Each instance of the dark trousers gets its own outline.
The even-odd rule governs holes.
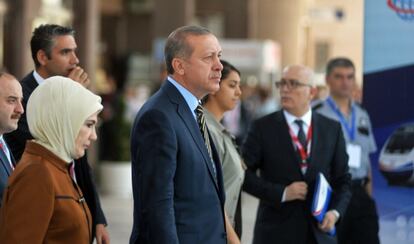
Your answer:
[[[344,216],[342,216],[338,227],[338,244],[376,244],[380,243],[378,234],[379,232],[378,216],[375,202],[367,193],[363,184],[353,184],[352,189],[352,196],[348,207]]]

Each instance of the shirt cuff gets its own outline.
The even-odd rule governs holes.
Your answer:
[[[286,201],[286,187],[285,187],[282,195],[281,202],[282,203]]]
[[[340,217],[340,215],[338,211],[334,209],[331,210],[334,215],[336,216],[337,220],[338,221]]]

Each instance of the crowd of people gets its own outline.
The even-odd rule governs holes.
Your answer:
[[[109,235],[106,229],[107,222],[101,206],[85,151],[96,138],[95,128],[97,112],[101,110],[100,98],[90,92],[87,88],[90,82],[88,75],[79,65],[79,60],[76,55],[75,31],[71,28],[52,24],[38,26],[33,32],[30,45],[35,68],[19,82],[11,74],[3,73],[0,78],[2,119],[0,131],[2,146],[0,152],[2,164],[0,168],[2,178],[1,191],[4,195],[0,212],[0,234],[3,243],[91,243],[95,237],[98,244],[109,243]]]
[[[158,243],[205,244],[240,243],[242,232],[241,192],[244,191],[260,199],[252,243],[320,243],[379,243],[377,210],[372,195],[372,181],[369,154],[375,152],[376,147],[368,114],[352,97],[355,86],[355,68],[351,60],[340,57],[329,60],[325,79],[330,91],[328,98],[311,104],[317,92],[312,68],[295,63],[284,68],[280,80],[274,83],[280,98],[280,110],[254,119],[246,126],[248,133],[241,134],[238,141],[223,123],[224,114],[238,107],[242,96],[241,72],[231,64],[221,59],[222,51],[219,41],[208,29],[197,26],[183,26],[173,31],[165,42],[165,64],[168,75],[159,89],[149,98],[136,115],[130,137],[134,210],[130,244]],[[86,72],[80,67],[76,52],[75,31],[71,28],[47,23],[35,29],[30,43],[35,69],[19,82],[12,74],[0,72],[0,238],[3,243],[90,243],[107,244],[111,241],[106,229],[107,221],[102,209],[87,156],[87,148],[97,139],[96,128],[99,113],[105,109],[100,98],[88,89],[90,81]],[[321,213],[314,209],[323,178],[332,193],[326,200]]]

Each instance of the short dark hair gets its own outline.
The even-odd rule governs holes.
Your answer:
[[[198,36],[203,35],[207,35],[212,34],[208,29],[203,27],[197,26],[184,26],[175,30],[171,33],[167,39],[165,46],[164,53],[165,57],[165,61],[168,74],[174,74],[174,69],[172,66],[172,61],[175,57],[179,57],[184,58],[191,56],[193,50],[191,46],[187,43],[187,37],[190,35]]]
[[[350,59],[343,57],[339,57],[332,59],[328,62],[326,70],[326,76],[329,76],[335,68],[339,67],[352,68],[355,70],[355,67],[353,63]]]
[[[39,50],[43,50],[46,54],[49,59],[51,56],[51,51],[54,44],[54,37],[61,36],[70,35],[74,37],[75,33],[74,29],[54,24],[45,24],[41,25],[34,29],[30,43],[31,48],[32,58],[35,64],[36,68],[41,65],[37,59],[37,54]]]

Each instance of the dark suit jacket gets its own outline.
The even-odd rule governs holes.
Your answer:
[[[157,244],[215,244],[226,243],[226,237],[224,221],[224,191],[220,163],[215,150],[213,154],[217,172],[217,182],[215,181],[210,158],[196,121],[185,100],[175,86],[167,80],[157,93],[149,99],[137,115],[133,126],[131,138],[132,170],[132,175],[134,202],[134,221],[130,244],[144,243]]]
[[[87,155],[75,161],[75,171],[77,182],[83,193],[90,209],[93,220],[93,227],[97,224],[107,224],[99,199],[93,179],[90,166],[87,160]],[[5,138],[17,162],[19,161],[25,148],[26,140],[34,139],[30,133],[27,122],[26,113],[24,113],[21,117],[18,124],[18,129],[10,133],[5,134]],[[26,111],[26,105],[31,94],[38,84],[31,71],[27,76],[23,78],[21,82],[23,93],[23,106]],[[92,228],[94,237],[95,228]]]
[[[13,169],[12,168],[6,155],[3,150],[0,149],[0,206],[1,208],[1,204],[4,190],[6,188],[9,176],[11,175]],[[10,163],[14,164],[15,162],[13,155],[11,153],[11,158],[12,162]]]
[[[244,185],[244,190],[260,199],[254,234],[254,244],[269,243],[285,243],[306,244],[306,238],[313,234],[319,243],[336,243],[336,238],[331,237],[319,230],[316,222],[311,215],[311,202],[313,195],[316,177],[320,171],[324,174],[333,189],[333,193],[329,209],[336,209],[343,217],[350,198],[350,176],[347,163],[348,158],[340,124],[315,113],[312,114],[312,123],[313,131],[310,160],[305,176],[301,173],[299,155],[292,143],[287,123],[281,110],[259,119],[253,123],[243,148],[243,155],[247,168]],[[309,187],[306,201],[293,201],[281,203],[284,187],[295,181],[305,181]],[[256,174],[260,170],[260,177]]]

